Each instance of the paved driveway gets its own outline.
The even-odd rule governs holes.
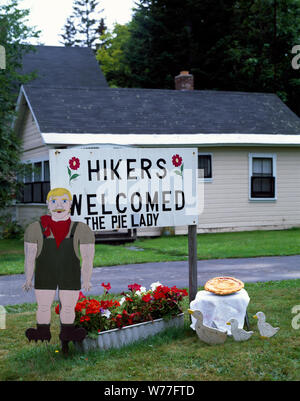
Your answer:
[[[198,276],[198,285],[203,285],[210,278],[223,275],[236,277],[245,282],[252,282],[278,280],[284,280],[300,278],[300,255],[293,256],[265,257],[234,259],[201,260],[197,262]],[[175,285],[180,288],[188,288],[188,261],[178,261],[176,262],[169,262],[136,264],[98,268],[94,269],[92,277],[92,290],[86,295],[93,295],[100,294],[104,291],[100,284],[110,282],[112,287],[111,292],[118,293],[128,289],[128,284],[137,283],[149,288],[150,284],[157,281],[169,286]],[[26,293],[21,288],[25,280],[24,275],[13,275],[9,276],[0,276],[0,304],[5,305],[35,302],[34,291]]]

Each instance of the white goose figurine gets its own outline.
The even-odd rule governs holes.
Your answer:
[[[203,317],[202,313],[198,310],[194,310],[188,309],[188,312],[197,320],[196,322],[195,329],[199,339],[206,343],[211,345],[214,344],[223,344],[226,340],[227,336],[227,332],[225,331],[221,331],[215,328],[210,327],[203,324]]]
[[[248,332],[243,329],[240,329],[238,326],[238,322],[236,319],[232,318],[225,324],[232,326],[231,327],[231,332],[233,337],[235,341],[244,341],[249,340],[253,333],[253,331],[250,331]]]
[[[264,320],[266,320],[265,314],[263,312],[259,311],[253,317],[257,319],[258,319],[257,325],[258,327],[259,332],[262,338],[269,338],[273,336],[278,332],[279,328],[280,327],[273,327],[268,323]]]

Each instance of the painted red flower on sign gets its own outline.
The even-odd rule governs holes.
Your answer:
[[[69,177],[69,182],[71,185],[71,181],[75,179],[81,175],[77,173],[72,174],[72,171],[70,170],[78,170],[78,169],[80,166],[80,161],[78,158],[74,157],[72,157],[69,161],[69,166],[67,166],[67,169]]]
[[[180,167],[180,170],[174,170],[174,173],[181,176],[183,180],[183,174],[184,164],[182,160],[182,157],[177,154],[176,154],[172,156],[172,164],[176,167]]]
[[[182,162],[182,157],[181,157],[177,154],[176,154],[172,156],[172,162],[175,167],[177,167],[181,166]]]
[[[78,158],[74,157],[72,157],[69,161],[69,165],[72,170],[77,170],[80,166],[80,162]]]

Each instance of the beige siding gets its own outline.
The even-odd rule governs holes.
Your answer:
[[[21,160],[25,162],[27,160],[43,158],[47,158],[49,154],[48,148],[44,144],[41,136],[38,130],[37,126],[29,109],[28,108],[25,114],[22,132],[23,154]]]
[[[24,118],[22,128],[22,139],[23,153],[21,159],[21,161],[25,162],[31,160],[47,160],[49,157],[49,153],[48,149],[43,142],[37,126],[29,109],[27,108]],[[23,204],[15,206],[15,212],[16,218],[21,225],[24,226],[36,220],[40,216],[47,212],[47,205],[38,205]]]
[[[198,232],[223,231],[237,231],[259,229],[279,229],[300,226],[300,148],[258,147],[212,147],[199,149],[199,153],[212,153],[213,181],[204,183],[204,210],[199,216]],[[271,201],[249,201],[249,153],[272,153],[277,155],[276,169],[277,173],[276,183],[277,187],[277,200]],[[157,229],[153,230],[138,229],[137,236],[144,236],[157,235]],[[179,226],[175,231],[178,235],[187,233],[187,226]]]

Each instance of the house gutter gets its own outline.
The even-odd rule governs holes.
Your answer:
[[[203,146],[292,146],[300,146],[300,135],[260,134],[240,134],[236,133],[226,134],[148,134],[113,134],[65,133],[41,133],[42,137],[46,145],[86,145],[95,143],[102,144],[112,144],[139,146],[183,146],[194,145]]]

